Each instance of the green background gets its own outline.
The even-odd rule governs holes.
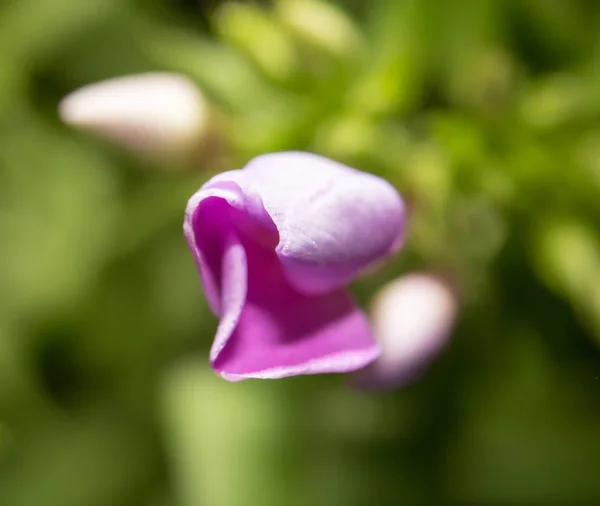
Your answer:
[[[600,504],[600,78],[600,5],[594,0],[353,0],[311,10],[310,34],[298,27],[297,5],[288,1],[221,5],[180,0],[4,0],[0,5],[0,506],[181,506],[590,505]],[[345,377],[335,375],[230,384],[212,375],[206,358],[217,322],[207,309],[181,230],[186,200],[212,173],[241,166],[256,154],[286,149],[315,151],[390,179],[405,197],[410,207],[409,235],[404,251],[387,268],[353,287],[364,305],[385,281],[418,268],[450,276],[460,291],[462,313],[449,346],[420,380],[394,393],[368,395],[351,389]],[[104,78],[151,70],[179,71],[193,77],[212,104],[214,116],[191,160],[169,164],[143,164],[116,148],[63,126],[57,116],[58,101],[73,89]]]

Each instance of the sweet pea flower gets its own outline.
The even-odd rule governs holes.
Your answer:
[[[384,180],[320,156],[301,152],[285,152],[257,156],[241,170],[229,171],[213,177],[188,201],[183,230],[197,266],[210,307],[220,320],[210,355],[211,365],[220,376],[232,382],[252,378],[280,378],[292,375],[347,372],[362,368],[377,358],[380,347],[374,342],[366,315],[356,306],[346,288],[351,281],[379,260],[396,251],[401,245],[404,226],[404,205],[396,190]]]
[[[59,117],[67,124],[100,137],[145,159],[157,159],[167,161],[183,156],[195,147],[208,121],[208,105],[203,95],[194,82],[184,75],[164,72],[147,73],[118,77],[87,85],[73,92],[63,99],[59,105]]]
[[[382,349],[380,357],[367,367],[353,375],[353,381],[356,386],[367,389],[389,389],[403,386],[417,377],[445,345],[449,337],[458,312],[458,303],[456,295],[447,282],[436,276],[426,273],[412,273],[399,278],[385,285],[374,298],[370,312],[375,337]]]

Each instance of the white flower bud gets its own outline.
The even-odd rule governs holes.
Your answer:
[[[458,312],[458,302],[454,293],[444,281],[432,275],[423,273],[413,273],[397,279],[384,286],[374,299],[371,310],[371,315],[374,334],[382,349],[381,356],[372,364],[354,374],[354,384],[360,388],[381,389],[398,387],[413,380],[444,346],[450,334]]]
[[[198,143],[208,121],[208,107],[202,93],[190,79],[183,75],[158,72],[119,77],[84,86],[67,96],[59,105],[59,115],[65,123],[103,138],[145,159],[163,161],[177,159],[193,150]]]

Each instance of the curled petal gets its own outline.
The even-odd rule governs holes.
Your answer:
[[[371,315],[375,337],[382,349],[381,356],[366,368],[356,373],[353,378],[356,386],[369,389],[381,389],[398,387],[413,380],[428,364],[445,345],[450,334],[458,311],[458,303],[455,294],[444,281],[431,275],[414,273],[403,277],[389,283],[376,295],[372,307]]]

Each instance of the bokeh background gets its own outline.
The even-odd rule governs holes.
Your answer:
[[[308,0],[232,3],[192,0],[4,0],[0,5],[0,505],[5,506],[175,506],[596,505],[600,503],[600,7],[595,0],[344,0],[323,4]],[[385,281],[415,269],[441,273],[453,279],[461,298],[461,315],[448,347],[421,379],[395,392],[367,394],[352,389],[341,375],[230,384],[213,376],[206,355],[217,323],[206,306],[181,230],[186,199],[213,173],[242,165],[255,154],[286,149],[307,149],[385,176],[403,193],[411,209],[408,243],[400,256],[377,274],[355,284],[355,293],[364,305]],[[193,158],[171,163],[142,162],[113,146],[61,124],[56,109],[61,97],[82,85],[110,77],[152,70],[179,71],[193,78],[213,107]]]

